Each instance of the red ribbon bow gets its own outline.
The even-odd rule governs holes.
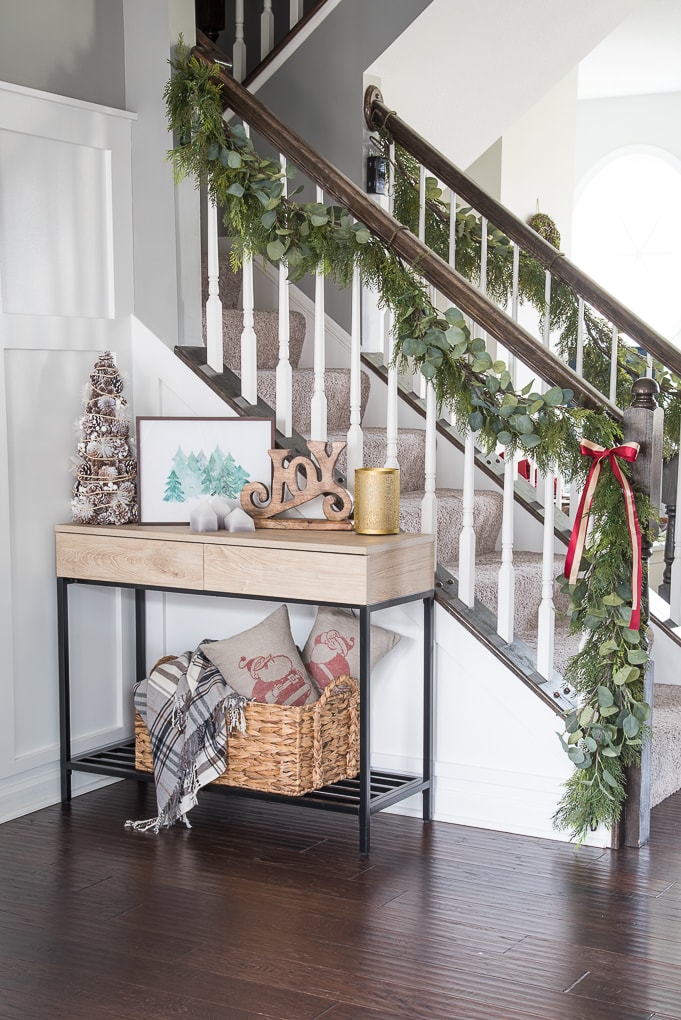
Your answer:
[[[564,572],[570,584],[576,584],[585,543],[592,501],[603,464],[608,459],[612,471],[623,491],[626,520],[632,548],[632,610],[629,628],[638,631],[640,624],[642,572],[642,547],[641,532],[632,487],[618,465],[618,458],[633,464],[639,454],[639,443],[631,442],[609,449],[585,440],[580,447],[582,454],[593,459],[580,501],[567,552]]]

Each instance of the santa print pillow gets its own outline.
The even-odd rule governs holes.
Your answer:
[[[308,672],[321,691],[337,676],[345,675],[359,677],[360,660],[359,649],[359,620],[349,611],[327,607],[319,607],[316,619],[302,652],[303,662]],[[400,635],[381,627],[370,626],[371,668],[400,640]]]
[[[218,669],[228,684],[239,694],[253,701],[291,706],[302,706],[318,700],[320,694],[306,671],[292,637],[287,606],[283,604],[279,609],[255,626],[230,638],[201,644],[201,650]]]

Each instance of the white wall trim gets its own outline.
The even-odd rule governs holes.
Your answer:
[[[113,107],[106,106],[27,87],[8,82],[0,81],[0,91],[24,95],[30,98],[57,104],[61,106],[84,110],[90,113],[100,113],[105,115],[133,121],[137,120],[137,113]]]

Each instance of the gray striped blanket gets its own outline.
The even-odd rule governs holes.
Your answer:
[[[126,827],[141,831],[159,832],[161,828],[171,826],[180,818],[190,828],[186,813],[197,803],[198,791],[225,771],[229,716],[229,730],[236,728],[243,732],[245,725],[243,709],[246,699],[236,694],[215,667],[198,648],[154,668],[149,676],[134,687],[134,706],[145,722],[150,734],[158,813],[156,818],[126,822]]]

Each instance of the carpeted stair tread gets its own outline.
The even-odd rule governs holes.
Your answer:
[[[421,429],[401,429],[398,436],[397,451],[397,458],[400,464],[400,492],[412,490],[423,484],[425,461],[425,432]],[[387,455],[387,444],[385,428],[363,428],[363,462],[365,467],[384,467]],[[337,462],[337,467],[342,475],[346,476],[346,451],[343,450]],[[347,432],[335,432],[328,435],[329,441],[346,441]]]
[[[279,360],[278,313],[270,311],[254,311],[254,328],[257,339],[257,361],[259,369],[275,369]],[[225,365],[239,375],[241,367],[241,334],[243,327],[243,314],[240,309],[223,309],[223,355]],[[306,322],[302,313],[295,311],[289,311],[289,359],[292,366],[298,366],[305,338]]]
[[[681,732],[681,685],[672,685],[656,683],[654,687],[654,698],[652,724],[651,804],[653,807],[681,788],[681,740],[679,736]]]
[[[338,368],[327,368],[325,375],[327,404],[327,429],[329,433],[341,433],[346,434],[350,426],[349,389],[349,370]],[[293,427],[303,435],[311,434],[311,403],[314,392],[314,372],[312,368],[293,368]],[[258,394],[271,408],[276,408],[276,373],[273,368],[258,372]],[[365,411],[370,389],[370,380],[366,372],[361,372],[361,415]]]
[[[438,560],[446,565],[458,563],[458,553],[459,537],[463,524],[462,491],[457,489],[438,489],[438,519],[437,552]],[[501,517],[502,497],[500,492],[488,490],[479,490],[475,496],[476,541],[478,549],[484,552],[493,552],[499,532],[499,522]],[[400,526],[404,532],[417,532],[421,530],[421,505],[424,492],[411,490],[400,494]]]

